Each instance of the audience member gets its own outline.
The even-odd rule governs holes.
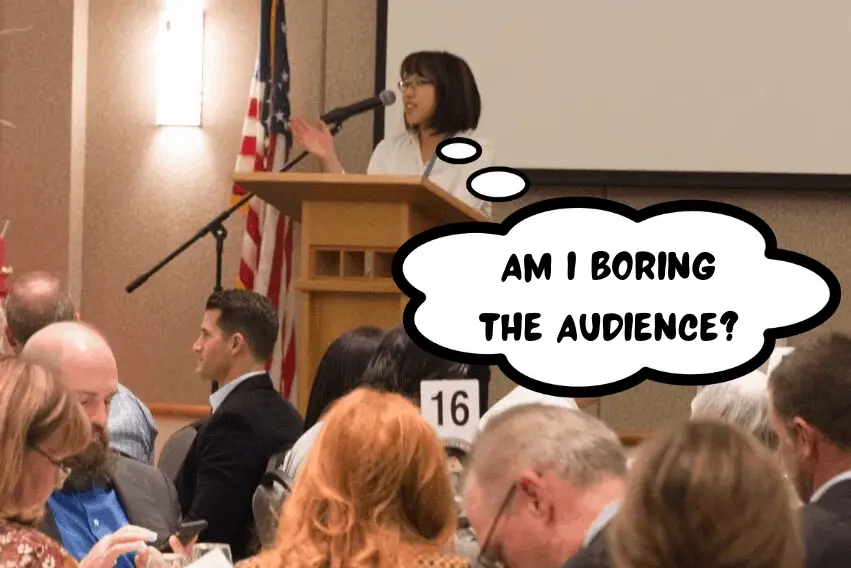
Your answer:
[[[304,421],[304,427],[307,431],[316,424],[332,403],[353,390],[358,382],[385,335],[384,331],[377,327],[363,326],[342,334],[330,344],[320,361],[311,389]]]
[[[672,567],[709,568],[804,568],[803,546],[795,513],[788,503],[786,487],[774,457],[751,436],[737,427],[715,421],[695,420],[655,436],[641,447],[628,475],[628,484],[621,508],[611,522],[607,536],[613,568]]]
[[[40,530],[58,541],[77,559],[110,557],[120,552],[116,565],[120,568],[134,568],[134,557],[123,553],[142,547],[150,536],[163,542],[176,532],[180,521],[180,512],[175,489],[163,473],[153,467],[110,450],[107,429],[107,418],[110,401],[117,391],[117,367],[112,351],[102,335],[90,326],[77,322],[63,322],[49,325],[37,332],[28,340],[21,353],[24,360],[47,367],[78,398],[91,424],[92,439],[84,451],[64,461],[70,472],[62,487],[50,495]]]
[[[479,418],[485,413],[488,406],[490,371],[488,366],[460,364],[446,360],[434,355],[423,349],[410,338],[403,326],[397,326],[387,333],[362,376],[361,385],[399,394],[407,397],[418,405],[420,401],[420,383],[424,380],[440,377],[474,379],[479,382]]]
[[[779,439],[771,424],[769,414],[768,375],[758,370],[744,376],[727,382],[702,387],[691,402],[691,419],[716,419],[739,427],[752,435],[759,441],[774,455],[786,482],[787,490],[792,506],[797,507],[802,505],[779,457]]]
[[[443,556],[450,544],[455,528],[453,506],[443,448],[433,429],[420,415],[417,407],[400,395],[359,388],[333,404],[324,419],[324,424],[295,484],[293,493],[284,505],[276,548],[249,560],[245,565],[260,568],[321,568],[327,566],[369,566],[377,568],[452,565],[455,558]]]
[[[257,536],[264,547],[274,547],[281,505],[290,492],[298,469],[315,441],[322,424],[321,417],[333,403],[353,390],[383,337],[385,333],[379,328],[367,326],[357,328],[342,334],[330,344],[319,363],[310,394],[305,420],[306,431],[286,454],[273,456],[266,473],[254,493],[252,504]]]
[[[737,426],[756,437],[765,447],[772,451],[778,450],[779,439],[771,424],[769,417],[768,376],[757,370],[742,377],[729,381],[703,387],[691,401],[691,419],[703,418],[720,420]]]
[[[804,506],[802,511],[808,568],[847,568],[851,554],[851,336],[833,333],[800,346],[785,356],[769,377],[772,424],[780,439],[780,453]]]
[[[216,381],[223,386],[209,397],[213,415],[200,427],[177,476],[176,484],[183,513],[190,520],[207,520],[208,528],[200,534],[200,540],[229,544],[234,561],[247,557],[254,546],[254,523],[252,497],[272,455],[289,450],[303,432],[303,422],[296,410],[275,388],[265,366],[272,355],[278,335],[278,316],[270,301],[259,294],[244,290],[226,290],[213,293],[207,301],[200,334],[193,347],[198,357],[196,372],[206,381]]]
[[[585,413],[544,404],[529,404],[510,409],[490,420],[475,442],[468,462],[465,492],[466,512],[478,536],[484,563],[490,565],[498,563],[515,568],[558,568],[581,550],[592,558],[605,550],[605,543],[599,535],[615,511],[622,494],[626,469],[626,454],[616,434],[597,419]],[[584,557],[576,566],[595,566]]]
[[[366,369],[358,382],[360,386],[402,395],[416,405],[420,403],[420,385],[422,381],[461,378],[472,378],[487,386],[489,367],[473,367],[450,362],[424,351],[409,338],[403,327],[399,326],[391,330],[383,337]],[[254,496],[255,523],[263,541],[271,544],[274,539],[274,530],[280,505],[287,497],[303,463],[315,442],[324,422],[320,421],[301,437],[280,463],[271,464]],[[460,495],[455,495],[458,502],[459,522],[454,551],[464,556],[475,557],[478,550],[469,529],[462,505]],[[466,449],[459,450],[451,440],[443,442],[448,456],[447,468],[455,476],[457,471],[463,468],[457,455],[466,453]]]
[[[407,398],[418,406],[420,402],[420,385],[422,381],[443,378],[475,379],[479,381],[481,396],[487,397],[490,367],[472,366],[450,362],[425,351],[412,341],[403,327],[398,326],[385,334],[376,348],[372,357],[355,385],[398,394]],[[283,462],[282,466],[288,478],[294,478],[314,442],[322,423],[321,420],[301,437]]]
[[[80,406],[69,392],[44,369],[15,358],[8,357],[0,360],[0,502],[0,566],[12,568],[67,568],[76,566],[76,562],[60,545],[37,530],[33,525],[41,522],[48,496],[68,473],[64,460],[84,450],[90,441],[90,425]],[[111,563],[97,568],[111,568]]]
[[[63,290],[60,280],[54,276],[40,271],[23,274],[14,281],[10,288],[6,306],[7,323],[5,333],[8,342],[16,353],[20,353],[28,339],[39,330],[53,323],[80,320],[70,295]],[[108,421],[110,444],[115,451],[152,465],[157,430],[150,410],[129,390],[119,383],[117,393],[112,400]]]

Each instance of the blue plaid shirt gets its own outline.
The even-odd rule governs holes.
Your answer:
[[[119,383],[118,391],[111,401],[108,419],[108,432],[111,448],[127,456],[153,466],[154,445],[158,433],[152,415],[146,406],[130,391]]]

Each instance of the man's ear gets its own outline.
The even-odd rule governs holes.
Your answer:
[[[231,335],[228,340],[230,349],[234,355],[238,354],[241,350],[247,347],[244,336],[241,333],[237,332]]]
[[[795,445],[800,456],[804,458],[812,458],[818,451],[819,432],[805,420],[799,417],[795,417],[792,421],[793,432]]]
[[[522,470],[518,476],[516,484],[516,498],[520,507],[524,507],[534,516],[543,519],[546,523],[552,515],[553,507],[552,499],[548,491],[549,487],[544,478],[537,472],[533,470]]]

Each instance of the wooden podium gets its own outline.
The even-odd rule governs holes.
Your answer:
[[[396,250],[413,235],[442,224],[470,221],[488,221],[488,218],[421,177],[354,174],[276,173],[259,172],[234,175],[234,181],[301,225],[298,268],[293,281],[297,297],[296,349],[297,369],[297,406],[300,412],[305,413],[310,391],[319,361],[330,343],[345,331],[364,325],[372,325],[388,329],[401,323],[403,309],[409,300],[396,286],[391,274],[391,261]]]

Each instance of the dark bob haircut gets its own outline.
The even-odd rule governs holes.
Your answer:
[[[475,79],[469,65],[461,58],[451,53],[439,51],[423,51],[410,54],[402,62],[400,72],[402,80],[414,74],[433,83],[435,90],[435,111],[428,126],[438,134],[451,134],[477,128],[481,113],[481,99]],[[415,129],[406,122],[406,126],[410,131]]]
[[[480,417],[487,409],[489,394],[490,368],[486,366],[461,364],[443,359],[424,350],[413,341],[402,326],[398,326],[387,332],[362,376],[359,386],[396,393],[406,397],[416,404],[420,404],[420,383],[425,380],[456,379],[476,379],[479,383],[480,405],[479,412]]]
[[[384,331],[376,327],[364,326],[343,333],[329,345],[319,364],[311,390],[304,421],[304,429],[308,430],[318,421],[332,403],[346,395],[354,389],[384,336]]]

